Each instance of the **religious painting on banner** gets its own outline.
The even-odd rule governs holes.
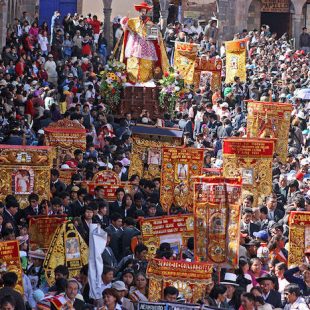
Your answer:
[[[49,246],[54,234],[59,225],[66,221],[66,216],[51,216],[47,217],[43,216],[39,216],[37,217],[31,217],[29,221],[29,239],[30,249],[33,250],[40,248],[46,250],[50,247]]]
[[[305,251],[310,251],[310,212],[300,211],[291,211],[289,218],[289,239],[288,262],[289,267],[301,265],[304,261],[305,257]]]
[[[66,265],[69,270],[69,278],[78,277],[81,267],[88,263],[88,246],[80,235],[71,221],[68,221],[58,226],[54,234],[47,252],[43,265],[44,270],[47,281],[50,286],[55,282],[54,273],[54,269],[59,265]]]
[[[20,259],[19,248],[19,241],[15,240],[10,240],[12,241],[1,241],[0,244],[0,279],[4,273],[7,272],[15,272],[18,277],[17,283],[14,289],[23,295],[24,291],[23,284],[22,273],[23,273]]]
[[[274,149],[275,139],[239,139],[232,138],[223,140],[223,176],[226,178],[233,178],[242,177],[242,197],[248,194],[252,194],[254,197],[254,206],[263,203],[263,199],[272,192],[272,164]]]
[[[2,145],[0,148],[0,200],[4,200],[7,195],[12,194],[17,198],[21,208],[24,208],[29,205],[28,195],[33,192],[38,193],[40,201],[44,199],[50,200],[50,169],[52,168],[54,152],[51,147],[23,146]]]
[[[275,144],[275,151],[281,159],[282,163],[285,163],[286,161],[288,149],[288,143],[290,124],[290,118],[292,110],[293,109],[292,104],[279,103],[275,102],[271,102],[249,101],[247,105],[248,116],[247,117],[247,133],[248,137],[253,138],[276,138],[277,140]]]
[[[155,259],[150,259],[147,269],[147,276],[149,280],[149,301],[152,302],[162,300],[165,287],[170,286],[176,287],[179,291],[179,293],[183,295],[187,303],[195,303],[205,296],[206,286],[210,284],[212,280],[213,265],[211,264],[199,262],[191,262],[171,260]]]
[[[161,243],[166,242],[170,244],[176,257],[182,257],[182,250],[186,247],[188,238],[193,237],[194,227],[194,220],[193,215],[176,215],[174,216],[164,216],[152,218],[142,218],[140,221],[140,228],[142,236],[142,240],[144,244],[148,247],[148,254],[149,258],[155,257],[156,251],[159,247]]]
[[[56,153],[54,164],[55,167],[59,167],[66,157],[69,159],[74,156],[72,155],[76,149],[86,150],[86,130],[84,126],[78,122],[66,119],[51,123],[49,126],[44,128],[45,136],[45,145],[51,146],[55,147]],[[69,167],[72,168],[77,168],[75,167]]]
[[[175,44],[174,61],[174,68],[184,79],[185,83],[190,85],[194,83],[194,78],[195,66],[196,58],[198,53],[198,49],[199,45],[198,44],[182,42],[177,42],[176,40]]]
[[[137,174],[146,179],[153,179],[156,177],[160,177],[161,165],[162,161],[161,154],[161,146],[181,146],[182,142],[183,131],[177,129],[167,128],[157,128],[146,126],[134,126],[132,129],[132,144],[131,163],[129,169],[129,178],[133,175]]]
[[[241,39],[243,40],[229,41],[225,42],[226,54],[226,83],[233,83],[234,81],[234,77],[237,76],[239,77],[241,82],[246,82],[246,39]]]
[[[205,88],[207,83],[211,85],[211,89],[213,92],[217,89],[221,89],[221,83],[222,63],[222,59],[214,57],[210,59],[206,57],[202,56],[197,58],[196,57],[195,67],[194,80],[194,84],[195,90]]]
[[[178,213],[180,208],[187,211],[192,212],[193,208],[193,188],[192,177],[202,175],[204,150],[200,149],[177,147],[162,147],[162,166],[161,173],[160,196],[160,200],[163,210],[171,214]]]
[[[239,250],[240,224],[240,216],[241,178],[227,178],[216,176],[214,177],[199,177],[195,178],[194,189],[194,228],[195,260],[216,264],[226,268],[237,268],[238,264]]]

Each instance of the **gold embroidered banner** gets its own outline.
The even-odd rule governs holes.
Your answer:
[[[275,139],[246,139],[248,138],[236,139],[232,138],[223,140],[223,176],[228,178],[241,177],[242,179],[242,196],[249,194],[254,195],[254,207],[258,203],[262,203],[265,196],[271,193],[272,189],[272,164]]]
[[[147,269],[147,275],[149,279],[149,301],[160,301],[163,297],[163,291],[166,286],[172,286],[176,287],[186,300],[186,302],[190,302],[194,303],[205,296],[206,285],[210,284],[213,270],[213,265],[208,263],[179,261],[156,259],[150,259]]]
[[[24,292],[22,276],[22,269],[19,252],[19,243],[16,239],[11,241],[4,241],[0,242],[0,278],[3,273],[8,272],[13,272],[17,274],[18,278],[17,283],[14,289],[23,295]]]
[[[297,265],[304,263],[305,251],[310,249],[310,212],[300,211],[294,211],[290,213],[289,222],[289,239],[288,262],[288,266]]]
[[[282,163],[285,163],[286,161],[288,149],[288,141],[290,125],[290,117],[292,110],[292,104],[287,104],[275,102],[269,102],[249,101],[247,105],[248,114],[247,119],[247,134],[249,138],[276,138],[277,140],[275,144],[275,151],[281,159]]]
[[[21,208],[25,208],[29,204],[28,197],[33,192],[39,194],[39,200],[50,199],[50,170],[52,167],[54,153],[52,147],[42,146],[24,146],[2,145],[0,147],[0,200],[2,201],[7,195],[12,194],[17,198]]]
[[[43,266],[45,272],[45,276],[47,281],[50,286],[54,283],[55,279],[54,270],[58,265],[66,265],[69,270],[69,277],[73,278],[78,276],[81,268],[88,263],[88,247],[87,245],[71,221],[69,221],[58,226],[54,234],[46,255]]]
[[[194,85],[195,89],[201,89],[205,87],[207,83],[209,83],[213,92],[217,89],[221,90],[221,82],[222,64],[222,60],[215,57],[208,59],[205,57],[201,56],[201,57],[196,58],[195,66],[194,79]]]
[[[152,218],[142,218],[140,221],[140,225],[143,243],[147,246],[149,250],[148,252],[149,258],[153,258],[155,254],[161,243],[166,242],[170,243],[173,251],[176,256],[181,257],[182,250],[187,244],[187,240],[191,237],[193,237],[194,224],[194,220],[193,215],[176,215],[174,216],[164,216]]]
[[[194,176],[202,175],[204,149],[200,149],[179,147],[162,147],[162,166],[161,173],[160,196],[160,201],[164,211],[170,213],[180,213],[176,210],[180,208],[187,211],[192,212],[193,206],[193,191],[192,180]]]
[[[180,146],[182,143],[182,133],[180,130],[172,128],[157,128],[146,126],[133,126],[132,142],[131,163],[129,169],[129,178],[136,174],[146,179],[153,179],[156,177],[160,177],[161,165],[162,160],[161,157],[161,146]]]
[[[198,46],[197,44],[182,42],[177,42],[176,40],[175,45],[174,62],[174,66],[175,70],[179,72],[180,74],[184,79],[186,84],[193,84],[194,80],[194,77],[195,63],[198,51]]]
[[[234,268],[238,267],[240,227],[240,208],[241,186],[241,178],[208,177],[195,178],[194,191],[194,221],[195,257],[196,261],[201,261],[218,264],[225,268]]]
[[[44,128],[45,134],[45,143],[46,145],[55,147],[56,155],[54,163],[54,167],[59,167],[63,162],[65,155],[70,154],[73,158],[73,154],[76,149],[86,150],[86,130],[83,125],[75,121],[64,119],[57,122],[52,123],[47,127]]]
[[[240,78],[241,82],[246,82],[246,41],[247,40],[243,39],[242,40],[230,41],[225,42],[226,54],[226,83],[233,83],[234,81],[234,77],[237,76]]]

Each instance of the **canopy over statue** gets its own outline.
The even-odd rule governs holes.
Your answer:
[[[121,23],[124,30],[124,37],[121,54],[121,61],[126,63],[129,81],[134,83],[139,82],[146,82],[152,79],[155,71],[158,75],[159,71],[164,72],[168,70],[169,65],[165,47],[159,30],[156,33],[156,27],[146,13],[153,8],[143,1],[140,5],[135,5],[135,9],[140,13],[140,16],[136,18],[126,18],[122,19]]]

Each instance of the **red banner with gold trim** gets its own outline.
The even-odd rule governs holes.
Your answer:
[[[277,140],[275,144],[275,152],[280,156],[282,163],[285,163],[286,161],[288,149],[288,141],[290,125],[290,118],[293,106],[289,104],[275,102],[271,102],[249,101],[247,105],[248,114],[247,119],[247,136],[250,138],[276,138]]]
[[[144,218],[140,220],[140,225],[143,243],[147,246],[149,250],[148,253],[149,257],[155,257],[156,251],[159,247],[160,243],[166,242],[170,243],[175,255],[179,257],[181,256],[182,250],[186,245],[189,237],[193,237],[194,225],[194,219],[192,214],[185,215],[165,216],[151,218]]]
[[[49,246],[55,232],[59,225],[66,221],[66,217],[31,217],[29,223],[29,236],[30,248],[33,249],[40,248],[44,249],[48,249]]]
[[[193,207],[193,196],[192,179],[195,175],[202,175],[204,150],[202,149],[187,148],[181,147],[162,147],[162,163],[161,176],[160,199],[164,211],[172,213],[170,208],[173,204],[175,208],[181,208],[191,212]]]
[[[310,212],[300,211],[294,211],[290,213],[289,222],[289,239],[288,262],[289,266],[295,265],[299,265],[304,263],[305,251],[310,249]]]
[[[237,177],[242,177],[242,195],[252,194],[254,197],[254,206],[258,203],[262,203],[265,196],[271,193],[272,189],[272,164],[275,139],[247,139],[245,138],[239,139],[232,138],[223,140],[223,176],[228,178]]]
[[[241,186],[241,178],[208,177],[195,178],[194,191],[194,219],[195,257],[197,261],[201,261],[219,264],[223,267],[234,268],[238,266],[240,228],[240,208]]]
[[[157,301],[162,299],[163,291],[165,287],[170,286],[176,287],[186,300],[186,302],[196,302],[205,295],[206,286],[210,283],[213,270],[213,265],[205,263],[197,263],[182,261],[155,259],[150,259],[147,269],[147,275],[149,279],[149,301]]]
[[[15,290],[17,291],[23,295],[24,292],[22,276],[22,270],[19,252],[19,243],[16,239],[11,241],[4,241],[0,242],[0,276],[2,272],[3,273],[8,272],[13,272],[17,274],[18,278],[17,285],[16,283]]]

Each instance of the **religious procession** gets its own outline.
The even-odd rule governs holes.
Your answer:
[[[228,41],[220,41],[221,25],[215,16],[203,27],[196,20],[191,24],[182,23],[177,18],[163,26],[153,21],[153,6],[146,2],[134,4],[136,16],[114,18],[112,38],[105,37],[102,23],[96,15],[63,14],[57,10],[48,22],[39,23],[38,17],[27,11],[9,27],[0,63],[0,310],[152,310],[219,309],[242,310],[307,310],[310,305],[310,120],[310,35],[306,27],[300,30],[300,42],[293,44],[288,34],[280,35],[265,23],[258,29],[243,29]]]

